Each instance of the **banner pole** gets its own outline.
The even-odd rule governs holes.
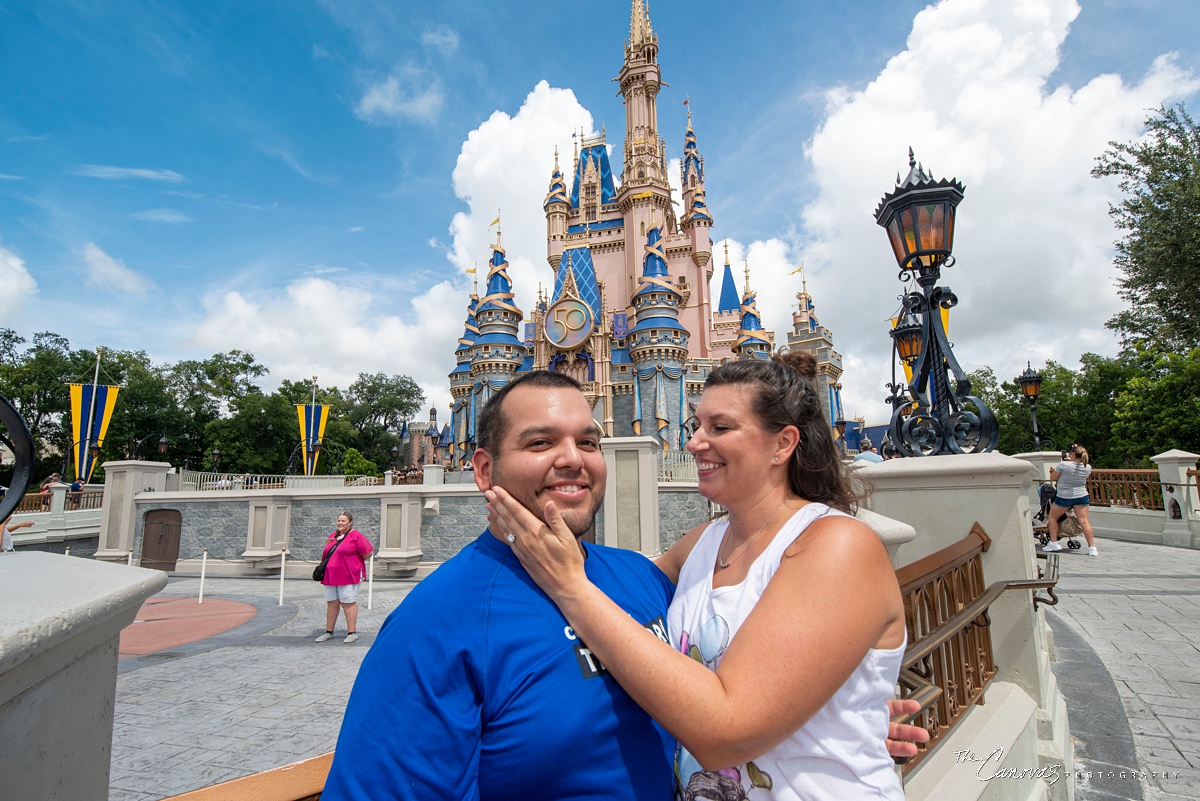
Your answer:
[[[133,563],[133,548],[129,548],[127,558],[127,565],[132,567]]]
[[[202,555],[202,561],[199,592],[198,599],[198,604],[202,604],[203,602],[205,577],[206,577],[206,569],[208,550],[205,546]]]

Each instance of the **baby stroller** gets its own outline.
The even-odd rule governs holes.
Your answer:
[[[1034,533],[1042,546],[1046,545],[1051,541],[1049,529],[1050,508],[1057,495],[1056,487],[1050,483],[1043,483],[1038,487],[1039,508],[1032,518]],[[1066,514],[1059,519],[1059,541],[1066,540],[1066,547],[1071,550],[1081,549],[1082,545],[1078,538],[1082,536],[1082,528],[1076,519],[1074,507],[1068,509]]]

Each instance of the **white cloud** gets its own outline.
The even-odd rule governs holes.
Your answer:
[[[421,42],[426,47],[439,50],[445,55],[453,54],[459,47],[459,35],[451,28],[444,25],[434,25],[422,33]]]
[[[804,259],[821,320],[835,330],[837,349],[847,355],[846,412],[856,410],[874,421],[886,417],[883,385],[890,376],[887,324],[902,289],[884,231],[875,225],[872,213],[882,195],[893,188],[896,171],[905,172],[908,146],[937,178],[957,176],[966,186],[955,238],[956,267],[943,271],[942,284],[953,288],[961,303],[951,314],[951,339],[966,370],[989,364],[1003,380],[1016,375],[1030,359],[1036,366],[1049,358],[1072,365],[1085,350],[1113,353],[1117,344],[1103,322],[1121,307],[1114,285],[1110,246],[1117,237],[1106,210],[1118,196],[1114,183],[1092,179],[1088,172],[1109,141],[1137,138],[1147,109],[1188,96],[1200,87],[1196,77],[1177,68],[1169,55],[1158,58],[1140,82],[1127,86],[1118,75],[1099,75],[1080,88],[1047,85],[1060,60],[1060,49],[1080,8],[1074,0],[945,0],[917,14],[905,51],[892,58],[879,75],[862,90],[834,89],[828,93],[827,116],[805,149],[819,194],[803,211],[803,224],[812,239],[801,250],[758,271],[752,251],[752,279],[757,287],[779,286],[793,262]],[[790,327],[789,313],[763,292],[764,324],[780,332]]]
[[[6,174],[0,173],[0,180],[5,180],[14,181],[25,180],[25,176],[14,175],[10,174]]]
[[[347,228],[347,232],[353,233],[357,233],[361,232],[365,230],[365,226],[354,226]]]
[[[0,294],[0,325],[8,326],[10,321],[18,315],[27,299],[38,292],[38,284],[28,271],[23,260],[12,251],[0,245],[0,287],[4,287]]]
[[[127,267],[122,261],[111,256],[93,243],[88,243],[83,249],[83,258],[87,268],[87,282],[91,285],[102,289],[115,290],[132,294],[143,295],[155,286],[150,279]]]
[[[411,302],[411,313],[403,318],[380,310],[372,291],[323,278],[306,277],[289,284],[283,293],[256,295],[231,292],[206,302],[206,316],[186,344],[210,353],[236,348],[251,352],[270,369],[273,379],[317,375],[322,385],[347,388],[361,372],[401,373],[412,377],[426,394],[427,403],[436,405],[443,422],[450,399],[447,374],[454,366],[453,352],[465,315],[464,297],[447,281],[439,282]]]
[[[571,171],[571,133],[580,129],[591,130],[593,116],[581,106],[571,90],[552,88],[543,80],[531,91],[514,117],[498,110],[467,136],[452,176],[455,194],[468,204],[469,210],[455,215],[449,228],[454,242],[448,257],[461,271],[480,264],[479,280],[483,281],[496,230],[487,228],[500,210],[502,237],[518,307],[527,312],[532,307],[538,282],[550,287],[554,275],[546,259],[546,224],[542,205],[551,175],[555,145],[560,149],[560,166],[565,175]],[[455,318],[465,319],[466,293],[462,292]]]
[[[356,115],[367,121],[408,120],[430,122],[437,118],[444,102],[444,95],[441,83],[437,76],[412,65],[406,65],[398,68],[384,80],[369,87],[355,109]]]
[[[102,165],[78,165],[73,171],[74,175],[109,180],[141,179],[173,183],[180,183],[186,180],[184,176],[172,170],[164,169],[126,168]]]
[[[193,218],[183,213],[173,209],[157,208],[159,209],[149,209],[133,213],[131,216],[138,220],[176,224],[193,221]]]
[[[453,353],[465,319],[469,285],[464,270],[477,261],[482,265],[489,259],[496,232],[487,227],[501,208],[503,235],[520,307],[529,310],[538,280],[549,285],[553,274],[545,259],[545,222],[541,207],[553,162],[555,144],[569,153],[572,130],[591,127],[591,117],[568,90],[552,89],[544,82],[535,87],[514,117],[498,110],[466,138],[453,175],[455,192],[470,208],[451,221],[452,247],[432,239],[427,243],[458,268],[459,276],[434,284],[410,301],[403,315],[382,308],[378,299],[386,296],[363,283],[360,276],[330,277],[334,269],[316,265],[282,292],[270,295],[230,292],[207,302],[205,317],[186,345],[209,352],[240,348],[254,353],[276,379],[317,374],[322,383],[346,387],[362,372],[404,373],[415,379],[444,422],[450,397],[448,375],[455,365]]]

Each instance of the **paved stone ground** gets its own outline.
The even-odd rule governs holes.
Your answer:
[[[1145,801],[1200,799],[1200,552],[1100,539],[1098,558],[1063,550],[1058,605],[1046,613],[1056,634],[1060,662],[1055,666],[1066,700],[1079,763],[1076,778],[1077,800],[1138,797],[1126,784],[1137,774]],[[1100,660],[1114,686],[1128,723],[1105,713],[1104,679],[1091,652]],[[1092,692],[1072,697],[1072,673],[1094,683]],[[1136,764],[1122,758],[1124,737],[1131,738]],[[1063,635],[1061,625],[1065,622],[1072,630]],[[1122,782],[1120,770],[1130,771]]]
[[[117,686],[110,791],[110,801],[150,801],[296,761],[333,750],[348,696],[359,666],[384,619],[415,584],[411,582],[376,582],[372,610],[366,610],[367,584],[361,586],[358,642],[344,645],[345,621],[340,616],[336,639],[318,645],[312,639],[324,629],[325,604],[320,586],[310,581],[286,581],[284,606],[279,608],[277,579],[207,579],[204,596],[251,602],[260,609],[254,621],[214,638],[120,662]],[[199,579],[171,578],[163,596],[196,596]]]
[[[324,603],[319,585],[306,581],[287,581],[284,607],[277,606],[277,579],[209,579],[205,596],[254,603],[259,615],[243,626],[210,639],[120,662],[116,702],[110,800],[149,801],[321,754],[334,748],[342,714],[357,668],[385,618],[414,585],[410,582],[376,582],[373,611],[366,610],[366,585],[360,597],[359,642],[345,646],[342,620],[336,640],[318,645],[311,640],[324,628]],[[1060,654],[1055,669],[1067,700],[1078,756],[1077,799],[1143,798],[1147,801],[1200,800],[1200,552],[1103,540],[1099,559],[1063,551],[1059,604],[1048,612]],[[197,579],[172,578],[163,596],[196,595]]]

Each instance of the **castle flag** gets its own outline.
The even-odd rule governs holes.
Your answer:
[[[101,447],[114,410],[119,387],[93,384],[70,384],[73,450],[76,479],[87,483],[90,479],[95,466],[95,458],[91,453],[93,445],[97,450]]]
[[[328,420],[329,404],[296,404],[297,408],[302,441],[304,445],[304,475],[309,476],[314,475],[326,424]]]

